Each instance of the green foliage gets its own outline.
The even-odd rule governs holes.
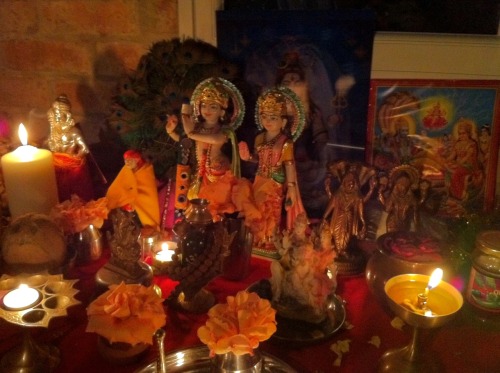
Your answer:
[[[474,213],[447,222],[449,229],[452,260],[456,269],[463,272],[468,273],[471,263],[470,255],[474,249],[476,238],[479,232],[487,230],[500,230],[500,210],[497,209],[491,212],[478,214]]]

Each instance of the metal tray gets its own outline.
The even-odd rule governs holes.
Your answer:
[[[205,345],[172,352],[166,355],[166,370],[170,373],[208,373],[213,372],[213,365],[212,361],[209,357],[209,350]],[[264,360],[264,368],[263,372],[268,373],[296,373],[298,372],[281,360],[267,353],[263,352]],[[156,361],[135,372],[137,373],[156,373]]]
[[[277,325],[277,331],[272,335],[271,340],[297,344],[309,344],[322,341],[334,335],[344,324],[346,317],[346,313],[343,300],[337,294],[330,294],[326,319],[319,323],[311,323],[299,320],[295,320],[281,317],[278,313],[276,317]],[[249,291],[253,291],[263,298],[272,300],[271,287],[268,279],[263,279],[247,288]]]

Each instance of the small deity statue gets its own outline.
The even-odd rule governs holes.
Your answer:
[[[333,249],[331,233],[328,227],[321,226],[319,232],[313,231],[311,235],[306,234],[308,223],[306,214],[300,214],[295,221],[292,231],[284,231],[281,239],[274,239],[282,258],[271,263],[271,270],[272,276],[270,280],[272,291],[272,300],[273,306],[282,317],[318,323],[325,319],[328,299],[336,289],[336,271],[334,261],[336,254]]]
[[[145,286],[151,286],[153,279],[153,273],[150,266],[140,261],[141,253],[141,248],[139,242],[140,227],[136,223],[133,213],[120,209],[116,209],[109,213],[113,228],[112,232],[107,231],[107,240],[109,244],[111,253],[109,261],[97,271],[95,278],[98,287],[97,292],[103,292],[107,290],[111,284],[120,284],[121,282],[130,283],[141,284]]]
[[[190,105],[184,103],[181,115],[183,131],[187,137],[195,142],[196,169],[191,178],[187,196],[188,200],[202,197],[198,194],[204,187],[219,180],[229,172],[235,177],[240,177],[240,164],[234,131],[241,125],[245,110],[244,102],[238,89],[230,82],[221,78],[209,78],[198,84],[192,95]],[[166,125],[166,132],[174,141],[180,141],[181,137],[177,131],[178,119],[175,115],[169,115]],[[223,146],[229,139],[232,146],[232,156],[231,160],[223,151]]]
[[[248,223],[254,235],[254,241],[258,248],[271,255],[276,253],[273,242],[273,237],[279,232],[281,220],[281,213],[284,201],[286,213],[286,229],[291,230],[296,217],[305,211],[302,202],[297,181],[297,176],[294,159],[294,142],[299,136],[304,125],[304,117],[302,105],[295,93],[286,87],[278,87],[267,90],[258,98],[255,116],[258,128],[263,131],[256,137],[254,152],[250,152],[247,144],[243,141],[239,145],[241,160],[259,163],[253,185],[253,196],[257,209],[261,214],[261,218]]]
[[[47,142],[48,147],[54,154],[54,159],[59,196],[59,201],[69,200],[72,194],[76,194],[84,200],[89,200],[93,198],[93,190],[91,178],[87,163],[87,157],[90,153],[82,135],[76,125],[71,113],[71,103],[66,95],[62,94],[56,99],[47,113],[48,120],[50,124],[50,133]]]
[[[144,160],[140,153],[134,150],[129,150],[124,153],[124,165],[108,189],[106,196],[108,200],[108,207],[110,210],[118,208],[122,208],[128,211],[135,211],[143,227],[151,227],[159,231],[160,225],[160,217],[158,193],[155,175],[152,164]]]
[[[378,198],[387,213],[386,228],[386,232],[404,231],[417,230],[419,225],[419,208],[425,201],[428,195],[430,184],[427,180],[420,180],[418,168],[408,165],[402,165],[392,169],[388,177],[380,178],[380,185],[378,193]]]
[[[328,165],[329,172],[340,181],[340,185],[336,191],[332,194],[330,190],[330,177],[325,180],[327,193],[330,199],[327,207],[323,215],[323,224],[331,214],[330,226],[337,253],[341,256],[349,256],[348,247],[352,237],[363,239],[366,234],[366,224],[364,214],[364,204],[371,196],[376,185],[375,171],[373,168],[362,165],[358,163],[351,163],[344,161],[335,161]],[[369,190],[364,196],[361,192],[361,187],[367,182],[369,182]]]
[[[47,113],[48,118],[50,125],[50,133],[48,141],[49,148],[52,152],[59,153],[65,153],[80,158],[84,157],[90,152],[79,130],[75,126],[75,122],[71,113],[71,105],[67,96],[63,94],[56,99]]]

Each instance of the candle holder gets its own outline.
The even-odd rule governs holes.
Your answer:
[[[8,322],[19,325],[23,328],[23,342],[3,356],[0,365],[0,371],[5,372],[29,373],[50,372],[60,363],[59,351],[55,346],[44,344],[37,344],[33,339],[30,332],[30,327],[47,327],[52,318],[67,315],[67,308],[80,303],[73,297],[79,291],[72,287],[77,280],[64,280],[62,275],[51,275],[38,274],[29,276],[19,276],[13,277],[5,275],[0,278],[0,294],[5,294],[0,301],[0,317]]]
[[[174,255],[177,255],[178,249],[177,243],[173,241],[159,241],[152,251],[151,258],[151,265],[153,269],[153,273],[156,275],[161,275],[169,273],[169,269],[173,264],[173,260]]]
[[[407,373],[412,372],[441,372],[439,361],[431,354],[423,353],[423,342],[421,336],[421,329],[432,329],[440,327],[451,320],[463,305],[463,299],[461,293],[451,285],[442,281],[428,293],[429,276],[417,274],[405,274],[392,277],[385,285],[384,290],[391,310],[400,318],[412,327],[412,336],[408,345],[403,347],[390,350],[383,355],[379,363],[379,372]]]

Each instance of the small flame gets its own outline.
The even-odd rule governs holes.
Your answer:
[[[440,268],[436,268],[431,275],[428,283],[427,287],[429,290],[435,288],[440,282],[443,276],[443,270]]]
[[[27,145],[28,141],[28,134],[26,129],[23,123],[19,124],[18,135],[22,145],[25,146]]]

